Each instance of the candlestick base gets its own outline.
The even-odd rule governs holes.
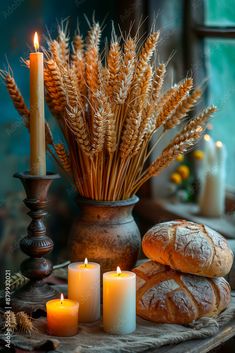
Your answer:
[[[59,178],[59,174],[48,173],[44,176],[40,176],[30,175],[28,172],[15,174],[14,177],[19,178],[24,186],[26,194],[25,205],[31,210],[28,213],[32,220],[27,229],[27,236],[20,241],[20,248],[29,257],[22,262],[21,267],[21,273],[30,280],[29,282],[15,293],[12,300],[12,308],[19,310],[23,310],[31,313],[39,309],[45,309],[45,303],[49,300],[58,296],[58,292],[53,288],[44,282],[43,279],[47,277],[52,273],[53,267],[51,261],[43,257],[45,255],[49,253],[53,250],[53,241],[47,236],[46,227],[44,223],[44,218],[47,214],[46,210],[48,205],[47,194],[52,181]]]
[[[60,294],[56,289],[46,283],[38,281],[34,283],[31,281],[22,288],[15,292],[12,302],[12,306],[13,310],[18,311],[24,311],[30,313],[37,312],[35,311],[41,310],[45,311],[45,306],[46,302],[52,299],[59,298]]]

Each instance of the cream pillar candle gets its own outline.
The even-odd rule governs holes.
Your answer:
[[[212,138],[209,134],[205,134],[204,137],[204,151],[205,155],[204,162],[204,168],[208,170],[214,167],[216,161],[215,150],[215,146],[214,142]]]
[[[210,217],[219,217],[224,214],[225,202],[225,167],[226,153],[224,145],[218,140],[214,145],[214,154],[213,163],[209,164],[209,165],[205,173],[204,180],[202,187],[202,190],[200,198],[200,212],[203,216]]]
[[[226,157],[227,153],[224,145],[221,141],[217,141],[215,144],[215,149],[217,165],[217,173],[218,185],[216,193],[215,206],[214,205],[215,210],[215,214],[218,216],[222,216],[224,214],[225,210],[225,206],[226,180],[226,165],[225,167]]]
[[[30,53],[30,171],[31,175],[39,175],[41,176],[46,175],[46,159],[45,136],[45,129],[44,106],[44,78],[43,57],[43,53],[38,51],[39,47],[38,36],[36,31],[34,38],[35,53]]]
[[[81,322],[90,322],[98,320],[100,317],[100,265],[93,262],[88,262],[86,258],[84,263],[79,262],[70,264],[68,268],[68,298],[72,300],[78,301],[80,306],[79,313],[79,317]]]
[[[46,303],[47,317],[47,326],[49,334],[55,336],[66,337],[76,335],[78,331],[78,321],[79,313],[78,315],[79,307],[79,303],[71,300],[65,299],[61,294],[61,299],[57,299],[51,300]]]
[[[118,266],[117,271],[113,271],[109,272],[103,274],[103,320],[104,330],[109,333],[114,334],[128,334],[136,330],[136,277],[135,273],[127,271],[122,272]]]

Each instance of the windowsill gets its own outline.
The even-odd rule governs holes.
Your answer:
[[[172,220],[177,218],[181,218],[189,220],[197,223],[201,223],[206,225],[212,228],[220,233],[229,239],[235,239],[235,218],[232,213],[228,213],[223,216],[219,218],[209,218],[200,216],[198,212],[198,208],[196,204],[188,203],[173,202],[173,200],[161,199],[156,200],[146,199],[142,199],[135,209],[138,217],[150,226],[162,222]]]

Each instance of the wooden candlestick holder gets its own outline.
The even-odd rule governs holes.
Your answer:
[[[28,213],[32,220],[27,229],[27,236],[20,241],[20,248],[29,257],[22,262],[21,267],[21,273],[30,280],[29,282],[22,288],[15,292],[12,302],[13,308],[31,313],[39,309],[45,310],[45,303],[51,299],[59,296],[59,293],[53,288],[44,282],[43,279],[47,277],[52,273],[53,267],[51,261],[43,257],[45,255],[49,253],[53,250],[53,241],[47,236],[46,227],[44,223],[44,218],[47,214],[46,210],[48,205],[48,199],[47,199],[49,187],[54,180],[59,178],[59,174],[48,173],[44,176],[39,176],[31,175],[27,172],[23,173],[17,173],[13,176],[20,179],[24,187],[26,194],[25,204],[30,210]]]

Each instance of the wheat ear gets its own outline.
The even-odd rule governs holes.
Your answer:
[[[99,46],[101,34],[101,29],[99,23],[97,22],[98,23],[94,23],[90,30],[89,30],[87,35],[86,42],[87,48],[95,46]]]
[[[133,103],[136,107],[137,110],[140,111],[145,107],[147,103],[147,99],[149,94],[150,89],[152,80],[152,67],[149,65],[147,65],[145,72],[144,72],[142,80],[139,83],[137,88],[136,86],[136,98]]]
[[[119,90],[117,94],[117,102],[122,105],[127,97],[129,90],[131,86],[134,73],[136,54],[135,49],[136,51],[136,45],[135,41],[131,38],[129,38],[125,41],[124,48],[124,53],[122,66],[120,74],[120,83]]]
[[[190,130],[192,130],[196,129],[201,126],[204,128],[204,127],[208,120],[212,115],[213,113],[217,111],[217,108],[213,105],[205,109],[197,116],[189,121],[185,126],[182,131],[182,133],[184,133]]]
[[[22,117],[25,124],[27,128],[29,128],[29,124],[30,112],[25,103],[22,95],[13,77],[8,73],[2,73],[3,78],[4,78],[7,89],[14,105],[20,116]]]
[[[83,151],[87,154],[91,153],[90,140],[89,135],[86,123],[82,115],[82,112],[75,107],[71,107],[69,105],[66,109],[66,113],[65,117],[66,123],[69,128],[74,135],[75,135],[77,142]]]
[[[199,89],[197,89],[193,91],[192,94],[187,96],[180,104],[172,114],[172,115],[166,122],[164,126],[164,130],[167,130],[172,128],[178,125],[187,114],[190,110],[197,102],[198,100],[201,96],[201,90]]]
[[[79,34],[78,34],[74,36],[73,41],[73,50],[74,54],[79,53],[77,52],[82,53],[83,53],[84,47],[84,42],[82,36]]]
[[[193,84],[193,79],[189,78],[185,80],[180,84],[179,85],[176,90],[173,90],[169,98],[162,107],[157,117],[156,124],[156,129],[163,125],[172,112],[176,109],[178,105],[191,89]]]
[[[126,158],[131,155],[132,152],[135,146],[137,140],[139,127],[140,125],[141,114],[134,109],[133,108],[130,112],[125,124],[123,133],[122,134],[122,138],[120,146],[120,156],[122,159]]]
[[[160,64],[156,69],[153,79],[152,92],[151,96],[152,102],[156,105],[157,101],[158,103],[159,96],[164,80],[164,78],[166,70],[165,64]]]
[[[69,57],[70,53],[69,48],[69,38],[67,28],[68,24],[66,22],[65,26],[65,30],[61,25],[61,28],[59,28],[59,32],[58,41],[60,49],[60,56],[63,63],[68,63],[69,61]]]
[[[141,80],[143,74],[146,69],[147,65],[149,62],[152,56],[154,51],[155,51],[157,42],[159,37],[159,32],[155,32],[151,33],[145,42],[139,55],[138,62],[136,66],[135,73],[135,77],[137,80]]]
[[[45,76],[46,80],[45,82],[46,84],[47,89],[51,97],[54,101],[54,109],[60,112],[63,112],[65,108],[66,104],[66,96],[62,77],[61,72],[58,66],[54,60],[50,59],[46,63],[49,72],[48,76]]]
[[[58,66],[59,67],[63,66],[63,60],[61,59],[60,46],[58,41],[54,40],[49,43],[49,44],[51,56],[51,60],[52,58]]]
[[[119,86],[119,79],[121,64],[121,55],[120,46],[118,42],[112,42],[110,48],[107,58],[107,62],[109,73],[109,81],[107,89],[108,94],[111,99],[117,98],[116,97],[118,92]]]
[[[63,168],[67,173],[71,173],[71,165],[69,157],[67,153],[66,154],[65,146],[61,143],[59,143],[54,145],[55,150]]]
[[[34,327],[31,319],[28,314],[22,311],[21,311],[16,314],[16,318],[18,326],[19,331],[26,334],[32,334],[33,330],[34,332]]]

